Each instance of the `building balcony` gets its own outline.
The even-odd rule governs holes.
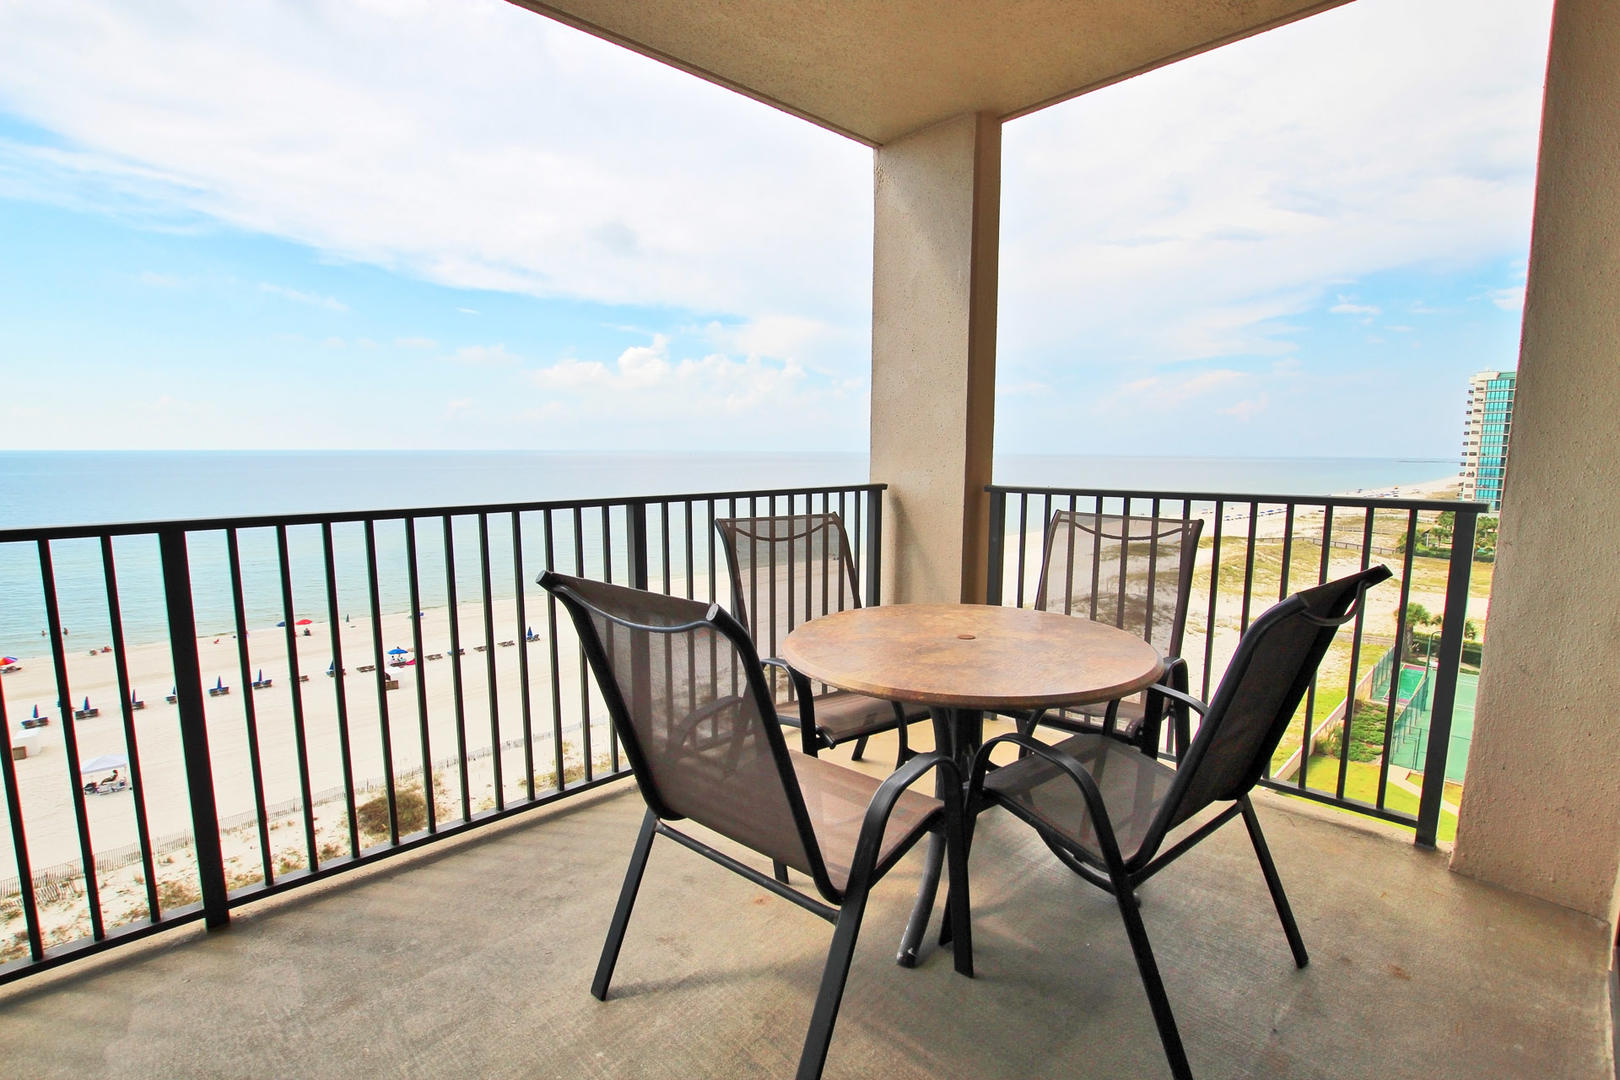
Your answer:
[[[796,1057],[828,936],[826,925],[671,846],[655,855],[611,1002],[595,1003],[586,990],[641,807],[567,628],[531,581],[550,565],[725,603],[731,588],[709,542],[716,516],[836,511],[848,522],[865,597],[881,602],[882,485],[864,486],[11,532],[0,540],[38,554],[52,646],[0,683],[9,717],[24,717],[32,688],[91,706],[14,738],[1,762],[17,877],[0,881],[7,951],[0,973],[0,1053],[69,1075],[116,1061],[122,1075],[786,1075]],[[1609,1076],[1607,938],[1602,921],[1456,875],[1438,850],[1456,826],[1458,730],[1438,705],[1410,728],[1407,668],[1433,681],[1435,702],[1456,694],[1471,563],[1467,544],[1442,553],[1401,542],[1452,508],[1458,536],[1471,534],[1479,504],[1372,498],[1304,499],[991,487],[990,602],[1027,606],[1049,514],[1133,506],[1205,518],[1185,647],[1194,692],[1208,698],[1239,628],[1278,595],[1372,559],[1389,562],[1409,587],[1388,587],[1341,636],[1266,777],[1261,811],[1315,962],[1294,970],[1244,836],[1230,828],[1146,886],[1145,913],[1199,1075],[1396,1075],[1427,1060],[1469,1076]],[[1025,828],[989,816],[972,862],[978,979],[958,978],[936,953],[914,971],[894,966],[891,951],[918,879],[915,853],[886,881],[869,913],[827,1075],[1157,1076],[1165,1069],[1122,928],[1108,898],[1070,876]],[[108,648],[68,656],[62,603],[82,617],[95,595],[108,612],[164,610],[175,635],[152,645],[128,641],[115,617]],[[1370,708],[1391,723],[1384,761],[1345,757]],[[105,790],[89,760],[120,746],[133,784]],[[138,674],[140,685],[174,685],[163,706],[102,696]],[[1442,611],[1442,625],[1419,635],[1399,604],[1408,595]],[[759,576],[789,582],[815,578],[820,550]],[[880,775],[895,753],[879,739],[863,766]],[[129,581],[162,581],[159,608]],[[154,542],[156,565],[140,565],[141,537]]]
[[[826,924],[672,844],[656,846],[608,1002],[593,1000],[588,985],[643,807],[631,784],[623,782],[462,839],[257,906],[221,933],[187,930],[1,990],[0,1055],[34,1075],[395,1077],[400,1076],[789,1076],[796,1061],[830,934]],[[1196,1076],[1419,1076],[1609,1078],[1605,929],[1599,921],[1449,873],[1444,856],[1363,821],[1266,793],[1258,806],[1313,962],[1295,970],[1242,829],[1228,826],[1143,889],[1144,913]],[[982,819],[972,858],[976,979],[954,975],[946,954],[932,948],[912,971],[892,959],[922,858],[915,851],[880,885],[869,908],[827,1064],[826,1077],[1160,1077],[1168,1074],[1120,921],[1109,899],[1063,870],[1028,829],[994,813]],[[869,761],[892,760],[892,746],[873,746]]]

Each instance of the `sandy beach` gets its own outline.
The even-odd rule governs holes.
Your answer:
[[[348,848],[338,694],[343,694],[353,778],[359,804],[383,787],[385,731],[394,774],[421,789],[422,747],[418,684],[426,684],[428,744],[442,816],[460,818],[460,758],[468,759],[468,797],[474,812],[495,804],[493,746],[501,745],[502,789],[512,799],[526,793],[521,653],[528,648],[529,715],[538,785],[552,787],[556,761],[552,732],[561,718],[565,765],[579,765],[584,751],[578,652],[565,615],[559,628],[558,696],[553,696],[545,594],[536,588],[528,597],[527,626],[518,627],[515,600],[493,603],[494,646],[486,650],[483,605],[460,604],[462,733],[459,740],[448,608],[424,612],[422,659],[409,651],[402,666],[388,666],[390,648],[413,649],[412,620],[406,611],[382,616],[383,657],[375,657],[371,619],[352,617],[338,629],[345,677],[327,676],[334,652],[330,624],[315,621],[295,634],[299,667],[307,680],[296,684],[304,721],[309,778],[323,845],[331,838]],[[222,681],[230,693],[204,698],[219,820],[227,829],[228,856],[257,868],[257,829],[231,826],[256,817],[246,708],[251,701],[275,858],[303,860],[302,801],[286,630],[267,625],[249,630],[249,680],[244,683],[234,634],[198,639],[198,653],[205,688]],[[80,859],[73,805],[73,788],[106,772],[79,778],[68,759],[50,658],[26,657],[1,682],[13,739],[35,706],[53,722],[29,733],[29,754],[14,764],[34,873]],[[190,834],[191,820],[176,706],[165,701],[174,680],[167,642],[131,646],[125,655],[131,682],[146,708],[131,712],[150,838],[161,847]],[[80,761],[130,752],[112,652],[67,654],[68,678],[75,710],[88,699],[99,715],[72,723]],[[83,797],[94,849],[103,858],[138,842],[133,790]],[[589,705],[596,758],[608,748],[605,713],[591,683]],[[1,821],[0,877],[15,876],[8,822]],[[388,717],[384,724],[376,670],[398,681],[398,689],[383,691]],[[492,663],[498,723],[489,721]],[[251,689],[261,671],[269,687]]]

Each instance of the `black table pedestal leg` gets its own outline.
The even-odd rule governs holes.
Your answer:
[[[936,833],[929,835],[922,878],[915,903],[904,932],[896,962],[903,967],[915,967],[936,899],[946,853],[946,842],[943,835]],[[959,775],[965,780],[981,739],[982,711],[931,707],[930,711],[937,748],[947,750],[958,765]],[[936,798],[960,801],[965,797],[963,788],[951,789],[943,772],[936,772]]]

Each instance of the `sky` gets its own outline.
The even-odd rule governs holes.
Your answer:
[[[870,420],[872,151],[840,136],[497,0],[142,1],[0,2],[0,449],[455,448],[864,450]],[[1004,129],[996,432],[997,453],[1454,457],[1469,374],[1516,364],[1551,0],[1363,0],[1009,122]]]

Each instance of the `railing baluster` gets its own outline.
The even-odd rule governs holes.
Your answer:
[[[591,724],[588,662],[582,647],[577,646],[581,713],[581,731],[584,780],[588,782],[594,778],[594,767]],[[576,577],[585,575],[583,526],[583,510],[576,506],[573,512],[574,570]],[[610,581],[610,574],[604,574]]]
[[[301,672],[297,644],[288,534],[286,525],[277,526],[278,563],[283,607],[283,619],[290,676],[289,683],[291,694],[295,748],[299,773],[300,794],[306,845],[306,865],[313,870],[317,844],[312,791],[309,770],[308,744],[302,697],[302,681],[306,676]],[[272,867],[267,872],[267,884],[273,884]]]
[[[242,581],[238,531],[233,528],[226,530],[226,539],[238,657],[239,686],[245,688],[242,697],[257,829],[261,859],[261,876],[268,882],[272,856],[263,779],[262,759],[254,692],[256,688],[252,679],[246,614]],[[151,867],[148,862],[144,867],[155,912],[156,891]],[[132,756],[132,779],[139,799],[141,790],[140,783],[133,772],[134,761]]]
[[[496,812],[505,810],[502,758],[502,743],[499,716],[498,686],[493,614],[493,601],[488,522],[488,514],[480,513],[477,517],[479,544],[479,567],[484,633],[484,647],[491,745],[492,778]]]
[[[159,916],[158,892],[156,884],[143,777],[134,718],[134,692],[131,688],[127,665],[127,654],[111,536],[103,535],[100,542],[116,676],[122,705],[122,718],[130,772],[130,779],[149,918],[156,920]],[[255,763],[257,745],[249,748]]]
[[[1424,781],[1419,807],[1416,843],[1431,848],[1436,841],[1443,800],[1446,768],[1470,586],[1478,512],[1462,504],[1455,513],[1446,592],[1424,770]]]
[[[547,614],[549,675],[552,706],[552,722],[555,787],[559,792],[566,791],[563,719],[561,696],[557,606],[556,598],[547,592],[546,600]],[[553,511],[546,510],[543,519],[543,537],[545,566],[547,571],[556,570]]]
[[[359,843],[352,755],[347,709],[344,660],[342,650],[340,613],[337,590],[332,524],[326,521],[322,526],[322,542],[331,648],[341,767],[343,772],[345,808],[351,858],[359,858]],[[314,856],[311,863],[312,868],[319,868]]]
[[[524,787],[528,800],[533,801],[535,797],[533,732],[532,727],[530,676],[529,663],[529,628],[527,623],[524,567],[523,560],[521,519],[519,512],[513,510],[511,517],[515,616],[519,633],[518,650],[519,685],[525,773]]]
[[[1381,808],[1385,807],[1392,751],[1401,673],[1404,669],[1406,643],[1408,631],[1407,608],[1410,601],[1410,591],[1418,516],[1418,511],[1409,509],[1400,580],[1400,592],[1396,614],[1397,623],[1395,641],[1392,651],[1392,669],[1387,697],[1386,721],[1376,805]]]
[[[1217,499],[1214,504],[1213,519],[1209,600],[1206,618],[1205,647],[1201,685],[1201,697],[1207,701],[1211,691],[1213,667],[1213,647],[1216,631],[1217,609],[1221,563],[1221,544],[1224,522],[1225,500]]]
[[[187,533],[175,527],[160,531],[159,540],[182,744],[190,802],[198,874],[206,925],[215,929],[228,923],[229,913],[199,664],[187,545]],[[93,881],[92,867],[87,867],[87,897],[96,905]],[[93,906],[92,923],[99,928],[100,912]],[[76,745],[71,757],[77,763]],[[94,936],[99,940],[102,935],[98,928]],[[81,792],[78,806],[83,807]]]
[[[19,898],[23,912],[30,959],[36,963],[44,958],[44,950],[31,862],[13,755],[10,728],[3,688],[0,680],[0,779],[5,787],[8,821],[12,843],[14,861],[18,876]]]
[[[466,720],[463,687],[462,652],[460,635],[452,516],[442,516],[442,526],[449,625],[450,653],[456,737],[456,750],[460,788],[461,820],[466,823],[472,818],[466,732]]]
[[[426,816],[426,832],[431,835],[437,832],[436,784],[433,770],[426,679],[426,656],[424,648],[416,531],[416,518],[407,516],[404,520],[405,528],[407,577],[413,644],[418,663],[416,675],[418,718],[423,790]]]
[[[386,804],[390,846],[399,844],[398,810],[394,774],[390,713],[387,697],[388,667],[384,648],[374,520],[364,522],[364,536],[375,677]]]
[[[79,768],[81,763],[75,726],[73,700],[68,679],[64,640],[49,540],[41,539],[37,543],[47,622],[55,671],[58,699],[75,819],[93,940],[100,941],[105,935],[94,856]],[[195,633],[182,637],[190,651],[195,670]],[[183,581],[186,603],[189,609],[189,578]],[[165,585],[173,584],[169,578],[165,561]],[[171,617],[171,635],[176,632]],[[182,709],[182,731],[186,727]],[[201,710],[199,694],[197,712]]]

